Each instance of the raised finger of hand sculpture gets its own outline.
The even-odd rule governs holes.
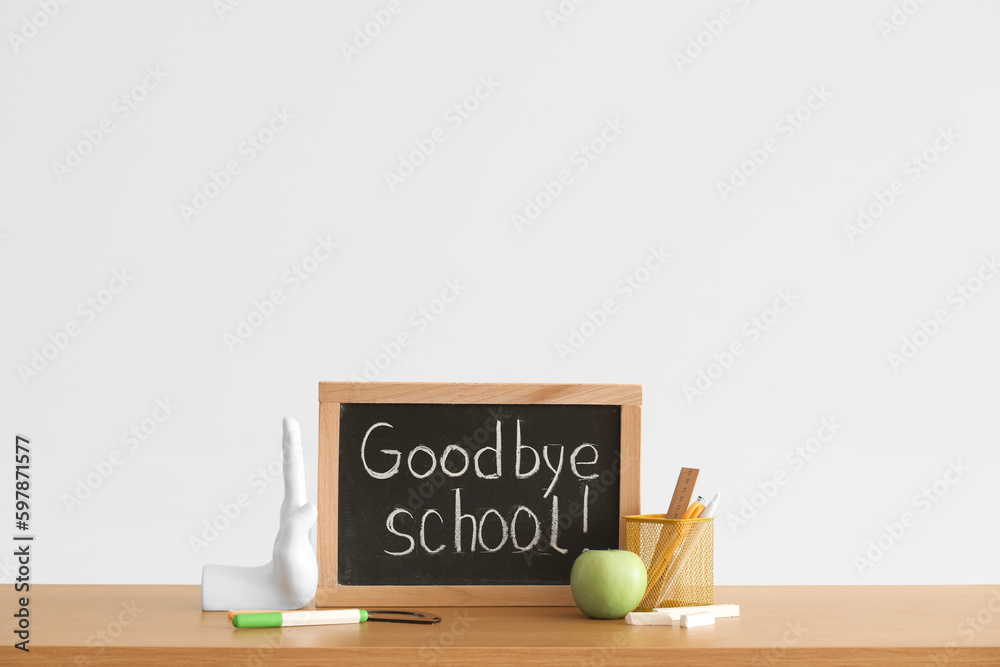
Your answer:
[[[283,421],[283,470],[284,496],[280,512],[280,523],[273,547],[272,560],[267,564],[255,566],[204,565],[202,577],[202,609],[208,611],[214,611],[249,608],[285,610],[302,608],[315,596],[318,580],[318,567],[315,553],[311,544],[309,534],[317,519],[317,508],[306,500],[305,479],[299,423],[295,420],[287,417]]]

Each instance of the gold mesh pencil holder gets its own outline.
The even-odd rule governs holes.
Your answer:
[[[646,611],[659,607],[714,605],[714,518],[679,520],[667,519],[665,514],[626,516],[626,548],[639,556],[647,567],[648,582],[646,592],[637,610]]]

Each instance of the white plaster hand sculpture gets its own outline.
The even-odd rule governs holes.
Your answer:
[[[299,423],[295,420],[287,417],[283,421],[283,468],[284,498],[281,506],[279,528],[274,542],[272,562],[258,566],[204,565],[202,577],[202,608],[206,611],[221,611],[244,608],[286,610],[302,608],[314,597],[318,582],[318,567],[315,553],[311,544],[309,534],[317,519],[316,506],[306,502],[305,480]]]

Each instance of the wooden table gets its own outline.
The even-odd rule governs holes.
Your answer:
[[[428,608],[443,617],[441,625],[429,626],[371,623],[359,625],[235,630],[222,612],[201,612],[198,586],[32,586],[30,598],[31,637],[29,655],[15,649],[10,631],[0,652],[0,664],[35,665],[299,665],[466,665],[480,662],[493,665],[780,665],[929,665],[935,667],[967,665],[1000,666],[1000,586],[969,586],[717,587],[716,601],[741,604],[740,618],[719,619],[716,625],[688,630],[672,627],[632,627],[621,621],[596,621],[585,618],[575,607]],[[16,598],[11,586],[7,600]]]

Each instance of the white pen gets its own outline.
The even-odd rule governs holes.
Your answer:
[[[699,516],[699,518],[707,518],[714,517],[716,513],[718,503],[722,494],[716,493]]]

